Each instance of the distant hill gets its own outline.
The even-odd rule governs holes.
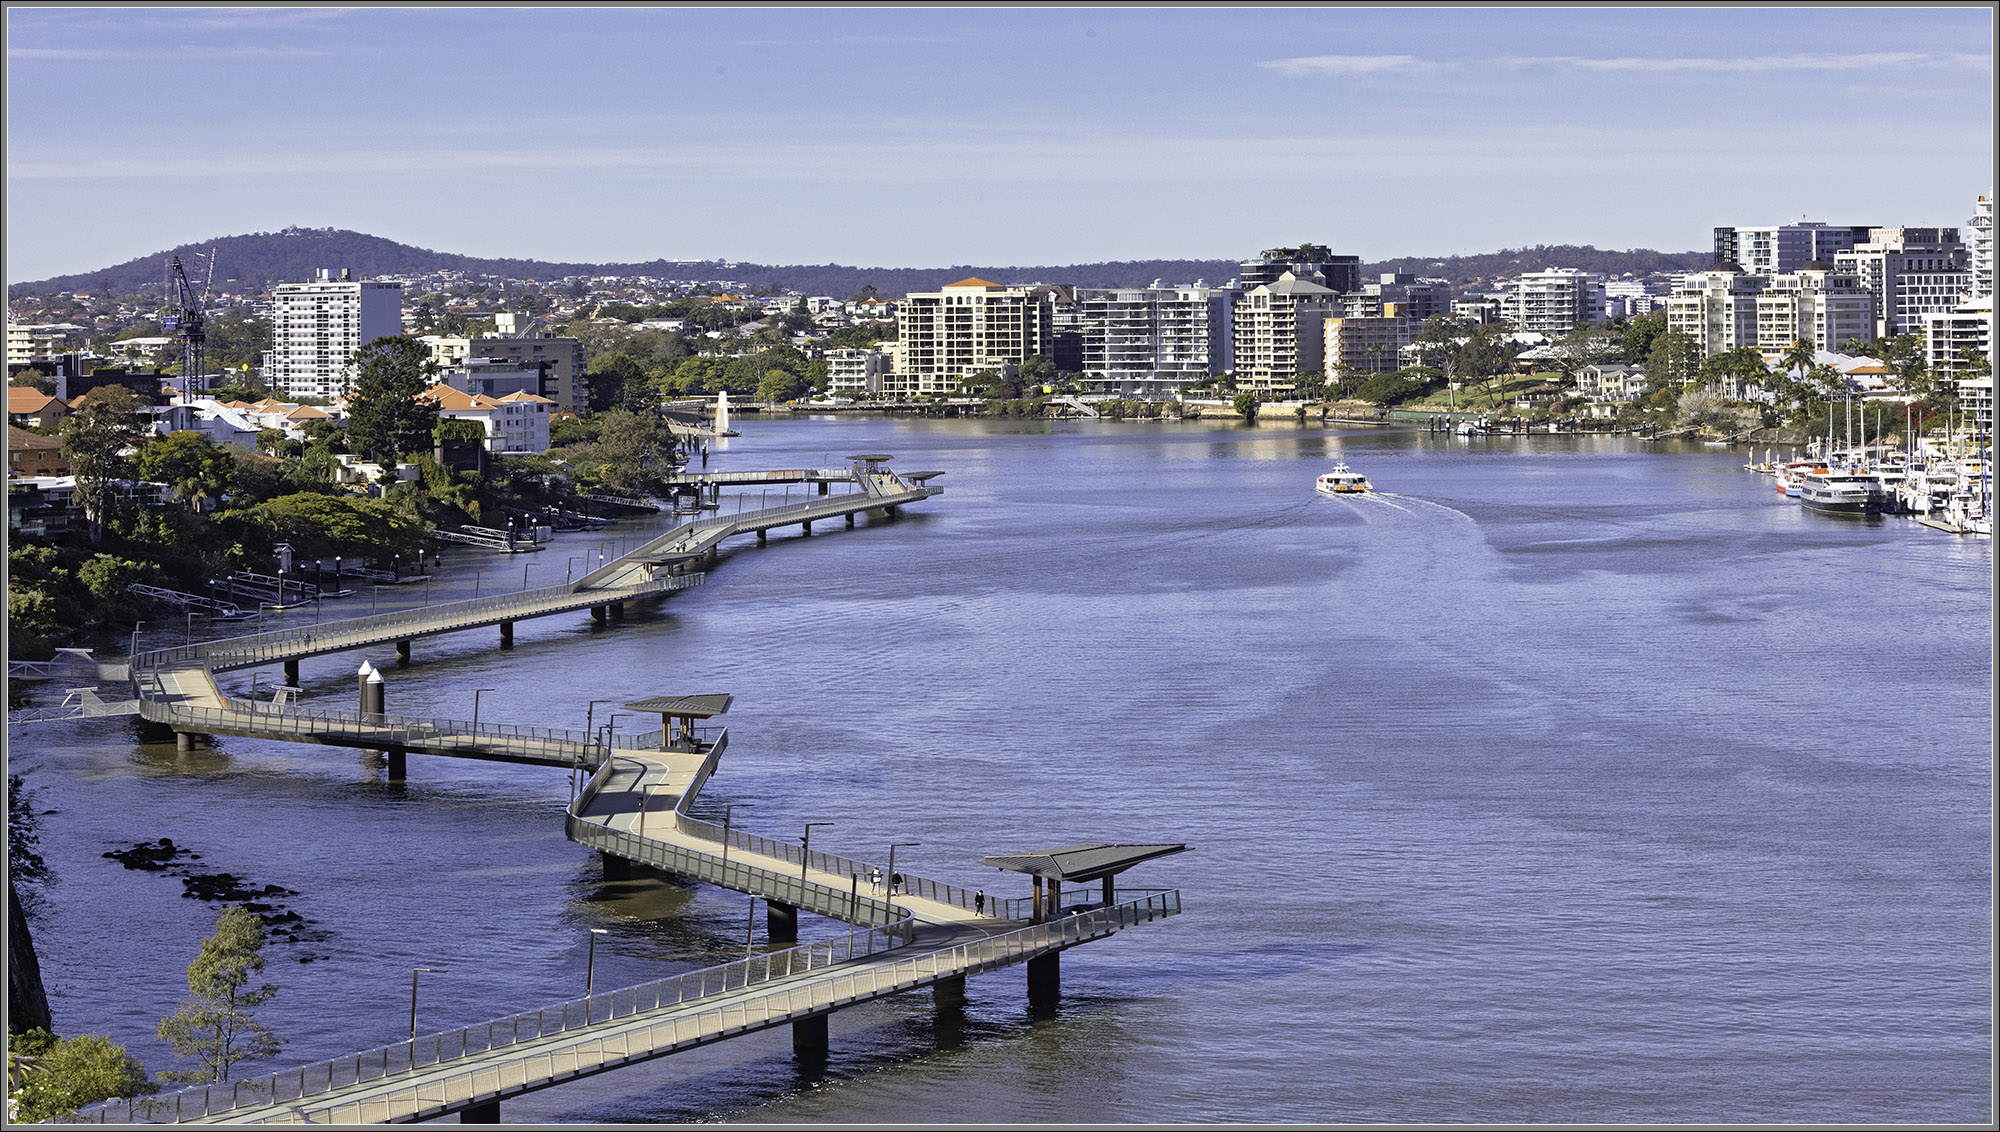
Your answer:
[[[935,268],[872,268],[837,265],[780,265],[656,260],[640,263],[556,263],[534,260],[481,258],[434,251],[346,230],[289,228],[279,232],[228,236],[166,250],[102,269],[9,285],[9,295],[79,291],[124,295],[162,284],[169,256],[177,255],[198,283],[213,249],[217,289],[257,293],[279,283],[309,281],[320,268],[350,268],[358,279],[384,275],[419,275],[441,270],[542,281],[578,275],[650,276],[696,280],[727,279],[755,290],[780,289],[845,297],[870,284],[886,296],[929,290],[974,274],[1003,283],[1033,282],[1079,286],[1143,286],[1153,281],[1222,283],[1238,273],[1236,260],[1167,259],[1042,266],[961,265]],[[1409,257],[1364,265],[1364,273],[1398,271],[1447,278],[1462,286],[1521,271],[1560,266],[1609,273],[1691,270],[1708,264],[1707,252],[1607,251],[1588,246],[1556,245],[1450,257]]]

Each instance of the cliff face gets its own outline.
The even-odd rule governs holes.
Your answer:
[[[9,915],[8,936],[8,964],[9,982],[7,1003],[9,1032],[16,1033],[38,1028],[54,1032],[48,1003],[26,917],[11,882],[8,886]]]

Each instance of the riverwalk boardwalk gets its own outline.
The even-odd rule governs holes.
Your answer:
[[[848,935],[562,1003],[448,1033],[428,1035],[293,1070],[87,1108],[71,1118],[80,1122],[378,1123],[424,1120],[459,1112],[462,1122],[497,1122],[503,1099],[753,1031],[789,1024],[802,1063],[825,1061],[828,1015],[845,1006],[929,986],[943,1012],[960,1008],[965,977],[1025,962],[1031,1001],[1058,994],[1060,951],[1181,910],[1177,891],[1117,888],[1113,878],[1140,862],[1183,850],[1181,845],[1086,845],[985,858],[985,865],[1029,874],[1033,896],[1001,899],[886,868],[694,819],[686,813],[728,747],[728,731],[707,724],[729,706],[725,695],[657,697],[625,707],[662,716],[662,730],[618,737],[387,716],[378,711],[314,712],[229,698],[213,679],[216,671],[283,662],[295,680],[297,659],[396,640],[404,660],[414,638],[499,624],[508,640],[513,620],[577,610],[603,611],[700,584],[722,538],[795,524],[894,510],[941,492],[887,470],[885,457],[859,457],[851,474],[854,491],[684,524],[567,586],[141,654],[130,665],[144,719],[189,737],[223,733],[385,750],[397,775],[405,752],[557,765],[588,773],[564,817],[567,837],[600,853],[608,875],[649,868],[763,898],[771,940],[795,943],[801,910],[851,925]]]

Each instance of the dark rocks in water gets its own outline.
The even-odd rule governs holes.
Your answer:
[[[199,860],[200,855],[176,846],[170,838],[162,838],[155,842],[139,842],[127,849],[108,851],[101,855],[107,858],[116,860],[129,869],[144,871],[164,871],[180,860]]]
[[[103,853],[104,857],[117,860],[130,870],[177,873],[182,878],[184,898],[213,903],[237,904],[261,917],[269,939],[291,943],[324,940],[325,934],[314,929],[306,918],[281,906],[284,898],[299,896],[297,892],[271,883],[258,887],[231,873],[192,873],[184,862],[199,860],[200,855],[175,845],[169,837],[153,842],[141,842],[126,849]],[[326,956],[301,958],[301,962]]]

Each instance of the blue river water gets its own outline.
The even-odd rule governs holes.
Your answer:
[[[943,469],[946,494],[889,521],[733,542],[704,586],[596,631],[583,614],[523,623],[509,652],[484,631],[419,642],[410,668],[383,654],[390,712],[481,719],[574,728],[654,694],[731,692],[730,751],[697,808],[777,838],[820,820],[813,846],[882,862],[892,841],[912,872],[1013,896],[1024,878],[980,867],[982,856],[1089,842],[1186,842],[1190,851],[1138,867],[1126,883],[1180,889],[1186,913],[1064,954],[1059,1011],[1032,1018],[1019,968],[971,979],[963,1027],[940,1027],[923,993],[835,1014],[827,1074],[802,1078],[778,1029],[505,1102],[504,1119],[531,1122],[1991,1122],[1993,1115],[1992,547],[1896,519],[1856,521],[1801,512],[1727,449],[1555,436],[1474,439],[1318,426],[751,418],[712,454],[713,469],[840,465],[853,452],[893,453],[898,470]],[[391,787],[357,752],[228,738],[189,756],[100,720],[13,729],[9,764],[26,775],[56,880],[33,924],[60,1031],[109,1033],[157,1071],[173,1058],[153,1036],[217,910],[168,873],[129,870],[103,853],[163,837],[250,886],[279,885],[304,930],[268,949],[278,994],[259,1011],[295,1065],[400,1040],[408,1031],[410,969],[421,965],[424,1030],[483,1021],[581,993],[589,928],[599,928],[597,987],[628,985],[742,954],[747,898],[664,879],[606,882],[591,855],[562,838],[563,771],[412,756],[408,787]],[[515,558],[449,548],[436,581],[327,603],[323,618],[555,581],[648,526],[626,524]],[[305,703],[350,708],[360,652],[305,663]],[[1311,485],[1337,459],[1370,476],[1378,495],[1325,499]],[[225,675],[240,691],[277,672]],[[148,640],[208,631],[149,626]]]

